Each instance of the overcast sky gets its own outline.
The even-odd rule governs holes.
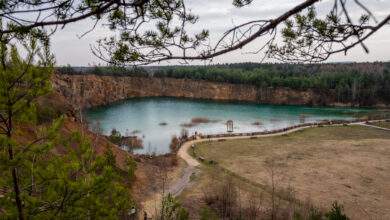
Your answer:
[[[188,28],[192,31],[198,32],[204,28],[210,31],[211,42],[215,42],[227,29],[244,22],[257,19],[269,19],[278,16],[290,8],[302,2],[302,0],[256,0],[249,6],[239,9],[231,5],[232,0],[185,0],[187,8],[191,8],[192,12],[200,17],[198,23]],[[90,45],[94,45],[97,39],[106,36],[112,36],[111,32],[100,25],[93,31],[80,39],[78,37],[93,26],[92,20],[85,20],[80,22],[69,25],[55,34],[52,39],[52,49],[56,56],[57,61],[57,65],[64,65],[69,64],[73,66],[84,66],[98,64],[103,62],[94,56],[90,49]],[[366,41],[366,43],[371,53],[367,54],[358,46],[349,51],[347,55],[341,54],[334,55],[327,61],[329,62],[358,61],[356,62],[375,61],[390,61],[390,25],[387,25]],[[245,53],[255,50],[265,41],[260,39],[250,44],[242,50],[223,55],[214,59],[212,63],[231,63],[251,61],[252,62],[259,62],[262,58],[261,54],[251,54]],[[378,19],[382,18],[390,13],[390,0],[360,0],[364,3],[376,14]],[[317,4],[317,9],[321,12],[329,11],[329,7],[333,0],[325,0]],[[354,13],[359,14],[356,7],[351,6],[350,10],[352,14]],[[163,65],[178,64],[178,62],[172,61],[169,63],[162,63]],[[189,64],[202,64],[202,62],[193,62]],[[274,60],[265,60],[265,62],[271,62]]]

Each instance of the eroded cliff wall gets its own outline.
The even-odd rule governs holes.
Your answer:
[[[221,83],[197,80],[166,78],[155,78],[121,77],[86,75],[62,75],[54,74],[52,80],[52,86],[56,91],[60,93],[77,108],[85,108],[112,103],[119,100],[140,97],[177,97],[206,99],[243,101],[267,104],[296,105],[323,105],[334,106],[339,104],[334,101],[334,95],[331,90],[326,94],[319,94],[312,90],[295,90],[287,88],[272,88],[262,89],[255,86],[249,85]],[[349,105],[348,103],[343,105]]]

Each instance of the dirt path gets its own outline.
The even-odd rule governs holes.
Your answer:
[[[184,189],[192,186],[191,179],[191,175],[195,175],[199,174],[200,170],[196,168],[201,164],[198,161],[188,154],[188,151],[193,144],[208,141],[216,141],[220,139],[246,139],[256,137],[265,137],[281,135],[286,134],[307,128],[311,127],[313,126],[307,126],[289,130],[284,132],[269,134],[250,136],[239,136],[229,137],[217,138],[203,139],[195,140],[184,143],[178,152],[178,156],[179,156],[186,162],[188,166],[184,170],[182,175],[175,181],[169,187],[166,194],[171,193],[175,197],[181,194]]]
[[[170,185],[167,190],[166,194],[170,193],[175,197],[181,194],[184,189],[192,186],[191,177],[194,173],[196,175],[200,173],[200,171],[197,167],[201,164],[198,161],[188,154],[188,151],[192,145],[197,143],[209,141],[217,141],[221,139],[229,140],[238,139],[259,138],[263,137],[278,136],[298,131],[304,129],[313,127],[317,127],[316,125],[301,127],[282,132],[275,133],[271,134],[265,134],[250,136],[243,136],[225,137],[205,139],[201,139],[189,141],[183,144],[179,150],[177,155],[184,160],[187,165],[183,170],[181,175],[175,180]],[[147,206],[154,204],[155,207],[159,200],[160,202],[161,196],[156,195],[152,200],[146,202],[147,210],[149,207]],[[348,125],[367,125],[362,122],[356,122],[355,123],[351,123]],[[343,126],[338,124],[336,125],[330,125],[333,126]],[[379,127],[371,126],[373,127],[383,129]],[[380,120],[375,120],[375,122]]]
[[[195,159],[188,154],[188,151],[192,144],[209,141],[217,141],[221,139],[231,140],[234,139],[246,139],[254,137],[263,137],[276,136],[286,134],[307,128],[314,127],[312,126],[308,126],[304,127],[301,127],[282,132],[270,134],[266,134],[250,136],[241,136],[227,137],[213,138],[207,139],[209,138],[203,139],[195,140],[184,143],[178,152],[178,155],[190,166],[196,167],[197,166],[201,164]]]
[[[301,127],[282,132],[275,133],[271,134],[265,134],[250,136],[243,136],[225,137],[205,139],[200,139],[187,142],[182,145],[178,152],[178,156],[179,156],[187,163],[188,167],[185,168],[183,173],[181,177],[180,177],[175,181],[171,185],[168,190],[168,192],[177,197],[184,189],[192,186],[190,178],[193,173],[197,174],[201,171],[195,167],[201,165],[198,161],[188,154],[189,148],[194,144],[202,142],[211,141],[217,141],[221,139],[231,140],[236,139],[242,139],[266,137],[274,136],[278,136],[286,134],[313,127],[318,127],[315,125],[308,126]],[[383,128],[371,125],[368,125],[363,122],[355,122],[348,125],[364,125],[376,128],[390,131],[390,129]],[[331,126],[344,126],[340,124],[330,125]],[[372,120],[371,122],[383,121],[381,120]]]
[[[192,186],[191,180],[191,176],[194,175],[196,175],[200,173],[200,170],[193,166],[187,166],[184,170],[182,176],[180,177],[171,185],[166,193],[166,195],[169,193],[173,196],[175,197],[181,194],[181,193],[184,189]]]

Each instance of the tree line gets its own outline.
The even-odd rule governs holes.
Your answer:
[[[201,67],[197,66],[187,67],[167,67],[158,69],[154,73],[153,77],[164,77],[179,78],[238,84],[245,84],[254,85],[264,89],[270,87],[276,88],[281,87],[286,87],[300,90],[313,89],[322,92],[326,92],[330,90],[335,90],[338,101],[347,102],[351,101],[354,102],[363,99],[379,98],[385,100],[390,100],[390,63],[370,63],[364,64],[365,68],[361,69],[359,65],[351,64],[328,64],[323,66],[315,65],[314,66],[294,64],[266,64],[243,63],[239,64],[229,64]]]
[[[56,74],[85,75],[97,75],[143,77],[163,77],[183,79],[202,80],[238,84],[245,84],[257,86],[263,89],[285,87],[300,90],[312,89],[323,94],[333,90],[337,100],[341,102],[359,102],[362,100],[368,100],[381,99],[385,101],[390,100],[390,62],[376,62],[374,63],[355,63],[333,64],[314,65],[294,64],[251,63],[221,64],[206,66],[172,66],[150,67],[121,67],[111,66],[77,67],[65,66],[56,68]]]
[[[89,75],[110,76],[122,76],[143,77],[148,77],[149,73],[144,68],[140,67],[134,67],[130,68],[115,66],[104,66],[82,67],[72,67],[69,65],[65,65],[67,66],[56,67],[55,73],[58,74],[80,75]]]

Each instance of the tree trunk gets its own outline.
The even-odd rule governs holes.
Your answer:
[[[17,206],[18,212],[19,220],[24,220],[22,202],[20,198],[20,190],[18,180],[17,172],[16,168],[12,168],[11,174],[12,172],[13,183],[15,194],[15,202]],[[9,115],[8,124],[7,138],[8,140],[8,149],[10,161],[14,159],[14,154],[12,145],[9,142],[12,136],[12,108],[9,108],[8,115]]]

